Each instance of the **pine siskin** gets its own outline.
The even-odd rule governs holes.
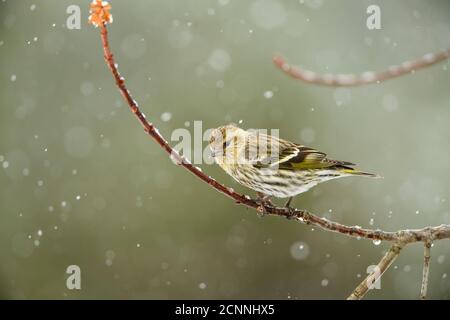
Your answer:
[[[270,204],[269,196],[289,199],[285,206],[289,207],[292,197],[307,191],[319,183],[346,176],[357,176],[380,177],[377,175],[360,171],[353,168],[354,164],[349,162],[326,159],[326,154],[310,148],[255,131],[246,131],[233,125],[226,125],[213,130],[210,137],[209,144],[212,156],[217,164],[236,180],[237,182],[258,192],[260,200]]]

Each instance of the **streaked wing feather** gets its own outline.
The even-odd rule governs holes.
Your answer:
[[[349,162],[327,159],[325,153],[315,150],[315,149],[292,143],[284,140],[267,137],[267,141],[269,141],[279,149],[277,154],[266,157],[258,157],[254,162],[254,167],[273,167],[277,166],[281,169],[290,170],[301,170],[322,169],[337,166],[354,166],[354,164]],[[261,140],[261,134],[259,139]]]
[[[336,166],[354,166],[354,164],[349,162],[333,160],[326,158],[326,154],[311,148],[302,146],[297,146],[298,150],[298,154],[296,156],[279,163],[280,168],[297,170],[312,169],[322,169],[331,167]]]

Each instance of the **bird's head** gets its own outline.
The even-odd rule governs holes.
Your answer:
[[[225,125],[227,126],[222,126],[213,130],[211,133],[209,141],[209,146],[211,150],[211,155],[220,166],[225,167],[238,163],[240,158],[244,153],[247,134],[245,130],[239,128],[233,125]]]

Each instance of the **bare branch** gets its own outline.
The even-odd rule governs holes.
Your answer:
[[[390,266],[400,253],[405,244],[399,242],[395,242],[390,248],[388,252],[386,253],[378,264],[374,269],[355,289],[352,293],[347,299],[350,300],[359,300],[363,298],[370,289],[372,289],[376,281],[381,278],[383,274]]]
[[[428,283],[429,275],[430,259],[431,253],[430,255],[431,247],[431,241],[426,241],[424,244],[424,256],[423,275],[420,296],[420,300],[425,300],[427,296]]]
[[[258,201],[252,199],[248,196],[237,193],[231,188],[225,186],[202,172],[200,168],[196,167],[187,159],[176,152],[159,132],[157,128],[146,118],[139,108],[137,103],[132,97],[125,84],[125,80],[120,74],[109,44],[106,23],[113,21],[109,13],[110,7],[106,1],[97,0],[91,6],[91,20],[93,24],[99,27],[103,46],[104,57],[120,92],[132,112],[137,118],[149,136],[159,144],[169,155],[172,161],[188,170],[198,178],[209,185],[214,189],[224,194],[239,204],[259,210],[263,205],[263,210],[266,214],[285,217],[306,224],[318,227],[324,230],[338,233],[352,237],[394,242],[391,248],[378,265],[380,273],[369,275],[366,280],[358,286],[349,298],[361,299],[370,287],[384,272],[398,255],[403,247],[408,244],[418,242],[430,243],[435,240],[450,239],[450,225],[443,225],[413,230],[406,229],[395,232],[367,229],[356,226],[348,226],[322,218],[305,210],[274,206],[270,204],[262,204]]]
[[[367,71],[358,75],[356,74],[319,74],[315,72],[290,65],[281,55],[274,55],[273,60],[274,64],[284,72],[293,78],[308,83],[329,86],[359,86],[374,83],[378,83],[404,75],[415,72],[417,70],[425,68],[450,58],[450,48],[448,50],[436,53],[429,53],[413,61],[406,61],[399,65],[393,65],[384,71],[378,72]]]

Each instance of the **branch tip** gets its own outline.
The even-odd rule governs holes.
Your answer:
[[[111,6],[107,1],[97,0],[93,0],[91,4],[90,5],[90,15],[88,19],[89,23],[94,25],[96,27],[103,26],[109,23],[113,23],[113,18],[110,12],[111,8]]]

